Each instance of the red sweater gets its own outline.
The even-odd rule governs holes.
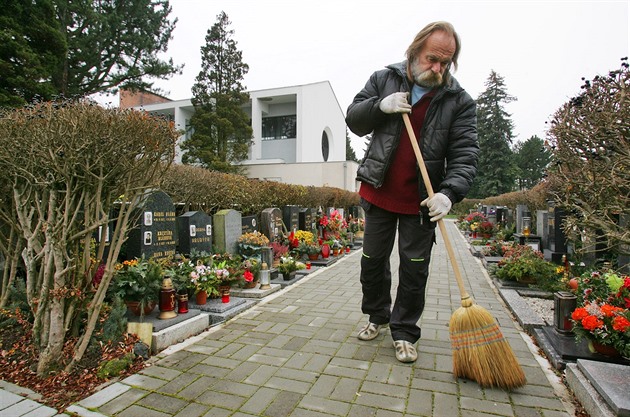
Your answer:
[[[388,169],[382,186],[378,189],[367,183],[362,183],[359,192],[360,196],[372,204],[391,212],[403,214],[418,214],[420,209],[418,168],[416,158],[406,129],[403,125],[399,144],[392,163]],[[423,96],[413,107],[410,116],[411,123],[417,138],[421,141],[420,134],[427,110],[435,92],[431,91]]]

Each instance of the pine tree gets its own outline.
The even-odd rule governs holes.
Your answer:
[[[36,98],[46,98],[51,97],[57,92],[52,82],[52,75],[60,63],[62,57],[66,50],[66,44],[59,31],[52,2],[48,0],[35,2],[0,1],[0,25],[3,29],[0,34],[0,107],[18,107],[32,101]]]
[[[225,172],[239,172],[241,168],[236,163],[247,158],[252,136],[252,130],[248,116],[241,107],[249,101],[249,95],[241,81],[250,68],[242,60],[242,52],[238,50],[233,37],[234,31],[229,29],[230,21],[224,11],[217,16],[217,21],[208,31],[205,39],[207,44],[201,48],[202,60],[202,68],[197,77],[192,89],[195,112],[190,121],[192,136],[181,145],[186,152],[181,159],[184,163],[197,164],[209,169]]]
[[[517,99],[507,94],[503,77],[492,71],[485,84],[486,90],[482,92],[477,100],[478,135],[480,148],[477,175],[472,187],[468,195],[469,198],[483,198],[502,194],[514,190],[517,171],[511,147],[513,136],[513,124],[510,118],[510,114],[504,109],[504,105]]]
[[[97,2],[88,0],[42,0],[38,1],[0,1],[0,67],[0,106],[19,106],[38,98],[49,100],[58,95],[71,96],[84,96],[104,92],[114,92],[121,87],[159,92],[147,78],[167,78],[181,71],[181,67],[174,65],[172,60],[165,61],[158,58],[159,53],[165,52],[176,22],[167,20],[171,10],[168,0],[137,0],[133,1],[101,0]]]
[[[530,189],[539,183],[545,175],[546,169],[551,161],[551,154],[549,150],[545,148],[543,140],[535,135],[524,142],[518,142],[514,147],[515,162],[518,168],[518,185],[520,190]]]
[[[351,161],[358,162],[358,160],[355,152],[353,148],[352,149],[351,141],[349,135],[347,127],[346,129],[346,159],[347,161]]]

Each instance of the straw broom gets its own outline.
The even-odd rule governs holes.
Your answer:
[[[504,338],[496,321],[489,312],[479,305],[475,304],[465,288],[452,245],[448,236],[444,222],[440,219],[438,225],[443,238],[461,295],[461,307],[454,312],[449,323],[449,330],[453,352],[453,373],[456,378],[462,377],[474,380],[484,387],[491,387],[495,386],[507,389],[512,389],[525,385],[526,381],[524,373],[516,359],[510,346]],[[434,193],[408,114],[404,113],[403,118],[422,176],[429,198],[433,197]]]

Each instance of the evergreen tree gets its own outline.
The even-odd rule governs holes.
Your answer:
[[[346,127],[346,159],[347,161],[351,161],[358,162],[358,160],[355,152],[353,148],[352,149],[351,141],[349,135],[348,129]]]
[[[89,0],[47,0],[23,2],[0,0],[0,25],[3,29],[0,33],[0,106],[18,106],[31,101],[37,96],[47,101],[56,95],[81,96],[102,92],[115,92],[118,87],[151,90],[153,85],[144,78],[166,78],[182,70],[171,61],[160,60],[156,54],[165,51],[176,22],[167,20],[171,10],[168,0],[138,0],[126,2],[117,0],[101,0],[97,2]]]
[[[46,98],[55,95],[55,90],[51,75],[59,65],[62,57],[66,50],[66,45],[55,20],[55,11],[51,1],[23,2],[0,0],[0,25],[3,29],[0,33],[0,107],[17,107],[32,101],[38,97]]]
[[[469,198],[483,198],[502,194],[514,190],[517,171],[511,147],[513,136],[513,124],[510,118],[510,114],[504,109],[504,105],[517,99],[507,94],[503,77],[492,71],[485,84],[486,90],[482,92],[477,100],[478,135],[480,148],[477,176],[468,195]]]
[[[518,142],[514,147],[515,162],[518,168],[518,185],[520,190],[530,189],[539,183],[545,175],[546,169],[551,161],[551,152],[545,148],[543,140],[535,135],[524,142]]]
[[[202,68],[197,77],[192,89],[195,112],[190,121],[192,136],[181,145],[186,152],[182,158],[183,163],[198,164],[209,169],[227,172],[240,172],[240,167],[236,163],[247,158],[252,135],[249,116],[241,109],[250,99],[241,81],[250,68],[242,60],[242,52],[237,49],[236,43],[232,38],[234,31],[229,29],[230,21],[224,11],[217,16],[217,21],[208,31],[205,39],[207,44],[201,48],[202,60]]]

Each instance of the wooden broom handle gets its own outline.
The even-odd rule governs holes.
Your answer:
[[[417,139],[413,130],[408,113],[403,113],[402,115],[417,161],[419,167],[421,172],[423,181],[429,197],[430,198],[434,197],[434,193],[425,164],[419,148]],[[462,301],[470,299],[469,295],[465,288],[452,245],[448,236],[445,225],[442,219],[438,219],[438,223],[447,251],[455,276],[460,292]]]

